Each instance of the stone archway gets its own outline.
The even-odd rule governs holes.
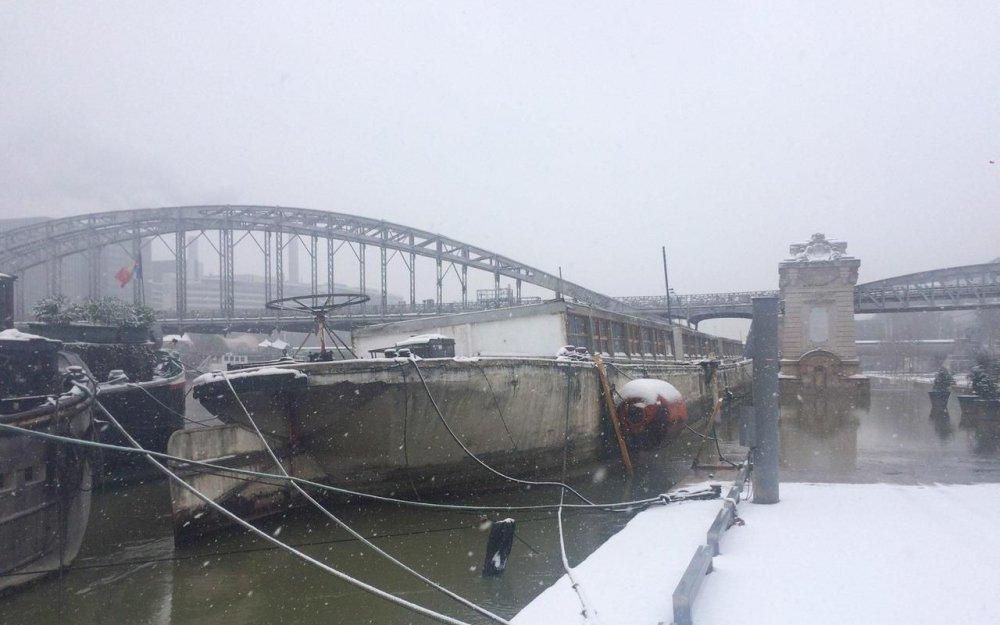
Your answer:
[[[850,375],[850,373],[844,371],[842,360],[836,355],[826,350],[816,349],[803,354],[798,361],[798,371],[803,387],[811,390],[822,391],[842,386],[842,379],[845,374]]]

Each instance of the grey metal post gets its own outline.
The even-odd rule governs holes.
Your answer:
[[[264,281],[265,303],[274,299],[273,282],[273,258],[272,254],[273,248],[271,230],[265,229],[263,232],[263,240],[262,244],[264,267]]]
[[[387,248],[384,242],[387,238],[387,230],[382,230],[382,237],[383,243],[380,247],[380,316],[385,317],[387,307],[388,283],[388,265]]]
[[[318,270],[319,266],[318,257],[318,236],[314,234],[310,236],[310,251],[309,249],[311,263],[310,284],[312,294],[314,295],[318,293]]]
[[[279,228],[274,231],[275,248],[274,291],[275,300],[284,298],[284,260],[285,248],[283,231]],[[279,317],[282,311],[276,311]]]
[[[442,313],[442,305],[443,295],[442,291],[443,279],[442,254],[442,243],[437,240],[436,247],[436,310],[438,313]]]
[[[359,292],[363,294],[367,294],[366,279],[366,245],[363,243],[358,243],[358,250],[359,272]],[[360,307],[363,314],[367,311],[367,303],[362,303]]]
[[[54,297],[62,294],[62,257],[53,257],[46,263],[47,281],[47,294]]]
[[[463,264],[461,268],[462,309],[468,309],[468,268],[467,264]],[[468,246],[462,249],[462,257],[467,261],[469,258]]]
[[[665,246],[662,246],[662,253],[664,277],[665,282],[667,317],[668,323],[672,324],[673,322],[670,293],[667,262]]]
[[[21,286],[16,286],[13,282],[10,286],[13,290],[13,308],[11,320],[21,320],[25,318],[25,310],[26,306],[23,282],[24,274],[25,269],[15,266],[10,269],[12,275],[16,281],[21,280]],[[0,322],[7,322],[5,320],[0,319]]]
[[[133,279],[132,281],[133,291],[133,303],[139,305],[144,304],[144,269],[142,259],[142,240],[137,228],[132,241]],[[134,267],[139,267],[139,279],[135,279],[134,274]]]
[[[180,223],[175,234],[174,248],[175,256],[175,308],[178,319],[184,319],[187,311],[187,301],[186,297],[187,283],[187,241],[186,232]]]
[[[335,284],[335,256],[337,249],[333,238],[328,237],[326,241],[327,249],[327,293],[333,293],[336,291]]]
[[[409,257],[409,304],[411,312],[416,311],[416,255],[414,252],[410,252]],[[411,248],[414,246],[414,234],[409,234],[408,241]]]
[[[755,445],[753,449],[753,503],[771,504],[779,502],[779,396],[778,379],[779,363],[778,330],[779,302],[778,297],[754,297],[753,302],[753,375],[752,388],[753,392]]]
[[[219,231],[220,275],[221,280],[220,287],[220,299],[222,316],[228,319],[232,319],[235,308],[235,277],[233,229],[228,219],[223,229]]]
[[[94,244],[88,251],[89,288],[88,292],[90,297],[95,298],[102,296],[102,252],[103,248]],[[18,291],[23,292],[23,288]]]
[[[218,230],[218,244],[217,249],[219,265],[219,273],[220,277],[219,286],[219,309],[221,317],[226,317],[226,279],[227,274],[226,265],[226,257],[225,250],[226,246],[225,233],[225,229]]]

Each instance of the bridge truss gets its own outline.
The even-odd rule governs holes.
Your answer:
[[[1000,262],[947,268],[910,274],[858,285],[855,290],[855,313],[909,312],[953,310],[962,310],[1000,306]]]
[[[752,300],[756,297],[778,297],[778,291],[747,291],[743,292],[692,294],[683,295],[671,294],[669,312],[673,318],[684,319],[696,325],[702,321],[718,318],[752,318]],[[668,313],[667,296],[631,296],[619,298],[621,302],[635,309],[665,317]]]
[[[176,314],[181,321],[188,315],[187,288],[187,251],[193,240],[204,239],[219,257],[221,317],[229,319],[236,313],[234,248],[245,240],[259,249],[263,262],[265,299],[284,298],[283,249],[297,241],[305,247],[309,259],[311,288],[316,292],[322,271],[328,284],[334,284],[338,253],[353,255],[358,264],[358,281],[361,292],[367,291],[366,247],[378,248],[379,296],[375,305],[365,310],[389,311],[387,267],[396,258],[405,265],[409,278],[409,312],[416,312],[416,257],[432,258],[436,265],[436,313],[444,312],[443,287],[446,277],[453,273],[460,283],[462,308],[468,306],[468,271],[472,269],[492,273],[496,294],[499,299],[501,276],[515,280],[516,301],[520,303],[522,282],[535,285],[576,300],[617,312],[635,312],[619,301],[549,273],[488,250],[433,233],[385,221],[336,212],[274,206],[230,205],[156,208],[95,213],[46,221],[0,233],[0,270],[17,275],[32,267],[45,266],[49,294],[58,293],[63,258],[81,253],[88,260],[91,295],[100,291],[100,249],[112,245],[122,245],[137,262],[144,248],[159,239],[175,258]],[[326,240],[326,256],[320,259],[319,240]],[[134,297],[141,300],[141,286],[135,282]]]

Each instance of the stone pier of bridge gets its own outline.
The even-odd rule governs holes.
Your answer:
[[[790,258],[779,264],[779,289],[784,308],[780,328],[780,390],[783,400],[796,399],[832,390],[840,397],[848,397],[854,402],[866,402],[868,395],[868,379],[861,374],[856,344],[855,293],[860,259],[847,255],[845,242],[827,240],[823,234],[814,234],[808,242],[789,246]]]

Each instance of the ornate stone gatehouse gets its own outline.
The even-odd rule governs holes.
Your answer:
[[[854,314],[854,290],[858,277],[859,259],[846,255],[847,243],[827,240],[823,234],[817,232],[807,243],[790,245],[791,257],[779,264],[779,286],[784,308],[780,331],[780,384],[782,397],[796,397],[803,393],[829,391],[850,395],[857,399],[868,398],[868,378],[859,374],[860,365],[857,353]]]

